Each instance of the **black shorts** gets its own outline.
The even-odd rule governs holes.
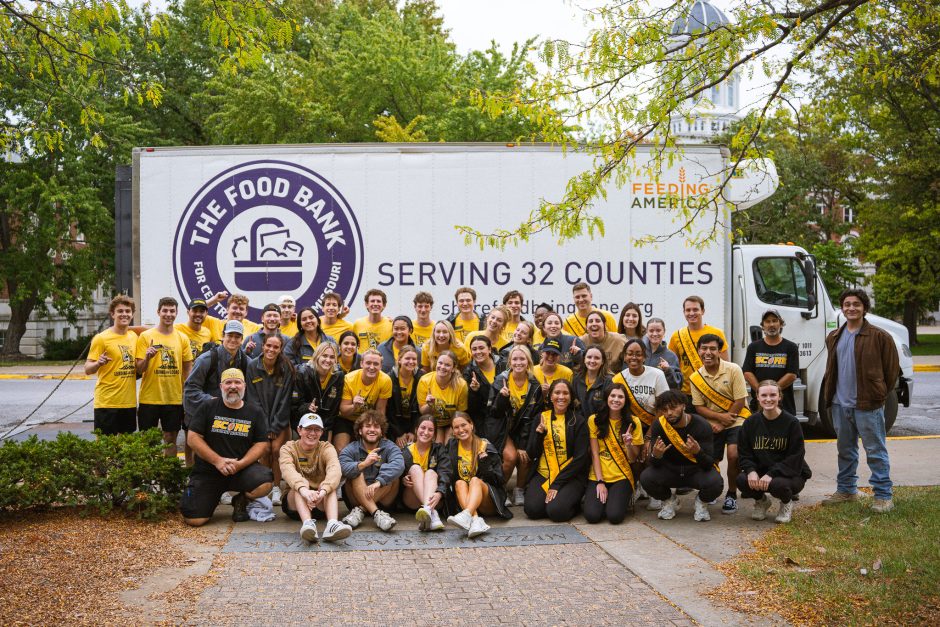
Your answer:
[[[352,439],[356,439],[356,435],[354,429],[355,422],[344,417],[340,416],[334,420],[333,427],[333,435],[344,433],[350,435]]]
[[[288,496],[292,491],[290,492],[285,492],[282,498],[282,510],[287,517],[292,520],[299,521],[300,519],[300,514],[293,507]],[[318,508],[313,508],[311,511],[311,517],[315,519],[327,520],[326,512]]]
[[[713,434],[713,457],[716,463],[722,461],[726,445],[736,445],[738,440],[738,436],[741,426],[724,428],[722,431]]]
[[[93,414],[94,418],[94,429],[99,430],[105,435],[112,435],[124,433],[132,433],[136,431],[137,427],[137,421],[136,417],[137,411],[136,407],[128,408],[94,408]]]
[[[272,470],[256,462],[234,475],[226,476],[214,470],[192,472],[181,499],[180,508],[184,517],[192,519],[205,518],[210,518],[213,514],[223,493],[228,491],[241,492],[251,492],[261,485],[273,481]]]
[[[140,404],[137,411],[137,421],[138,429],[142,431],[153,428],[160,427],[163,432],[170,433],[178,432],[181,428],[184,414],[182,405],[172,405]]]

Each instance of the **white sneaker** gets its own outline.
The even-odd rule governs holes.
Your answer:
[[[791,522],[792,518],[793,505],[793,501],[786,503],[780,503],[778,513],[775,519],[776,523],[787,523]]]
[[[269,495],[273,505],[277,506],[281,505],[282,501],[282,494],[281,490],[279,486],[274,486],[271,491],[270,495]]]
[[[304,521],[301,527],[300,534],[301,538],[309,542],[314,543],[318,541],[318,534],[315,520],[311,518],[310,520]]]
[[[455,515],[449,516],[447,520],[466,531],[469,531],[473,520],[471,516],[467,510],[463,510]]]
[[[664,520],[672,520],[681,507],[678,497],[674,494],[668,499],[662,502],[662,506],[658,513],[658,518]]]
[[[480,516],[473,516],[468,532],[468,538],[474,538],[487,532],[490,528]]]
[[[418,527],[419,531],[426,531],[430,528],[431,516],[428,506],[422,506],[416,512],[415,517],[418,522]]]
[[[634,495],[634,501],[644,500],[650,498],[648,494],[645,490],[642,485],[637,482],[637,486]]]
[[[334,519],[327,522],[323,535],[323,539],[328,542],[337,542],[346,538],[351,534],[352,529],[349,525]]]
[[[389,514],[378,508],[373,515],[374,522],[378,528],[384,532],[390,531],[398,522]]]
[[[765,495],[761,500],[755,500],[751,516],[753,520],[761,521],[766,519],[767,512],[771,506],[771,498],[769,495]]]
[[[443,522],[440,518],[438,511],[434,508],[430,508],[430,520],[429,529],[432,531],[438,531],[444,529],[445,526]]]
[[[513,500],[515,506],[524,506],[524,490],[518,487],[513,489]]]
[[[341,521],[352,529],[356,529],[363,521],[365,516],[365,512],[362,507],[356,505]]]
[[[646,510],[651,511],[655,511],[660,510],[663,506],[663,501],[650,497],[649,496],[649,500],[646,506]]]
[[[696,496],[695,505],[695,510],[693,518],[696,522],[710,521],[710,514],[708,510],[708,504],[703,502]]]
[[[234,493],[230,492],[224,492],[220,498],[219,504],[224,505],[231,505],[233,496]]]

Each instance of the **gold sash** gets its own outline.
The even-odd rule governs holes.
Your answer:
[[[678,433],[675,429],[666,419],[664,415],[659,417],[659,422],[665,434],[674,447],[685,457],[693,463],[697,463],[696,457],[691,452],[684,441],[682,441]],[[717,462],[713,464],[713,468],[720,473],[719,467]]]
[[[635,482],[628,458],[623,447],[622,438],[615,434],[611,424],[604,442],[614,462],[629,481],[631,486],[635,488]],[[635,421],[634,428],[639,428]]]
[[[626,389],[630,404],[631,413],[641,419],[644,424],[648,426],[651,425],[655,417],[652,413],[645,409],[636,399],[629,385],[626,384],[625,377],[624,379],[624,386]]]
[[[733,404],[735,399],[730,399],[709,385],[701,373],[696,370],[689,378],[691,384],[708,399],[725,411],[729,411]],[[751,414],[746,405],[739,410],[738,415],[743,418],[748,418]]]
[[[678,336],[680,344],[688,360],[692,367],[693,371],[697,371],[703,364],[699,356],[690,332],[686,326],[678,330]]]
[[[572,461],[569,457],[563,464],[559,465],[552,430],[551,419],[547,420],[547,428],[544,441],[545,458],[549,472],[549,476],[542,485],[543,490],[547,493],[552,482],[560,473]]]

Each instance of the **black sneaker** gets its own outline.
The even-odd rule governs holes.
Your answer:
[[[737,504],[736,497],[730,494],[725,497],[724,503],[722,507],[722,514],[735,514],[737,511]]]
[[[247,521],[250,519],[247,510],[247,504],[248,500],[244,493],[241,492],[232,498],[232,504],[233,509],[232,518],[235,523]]]

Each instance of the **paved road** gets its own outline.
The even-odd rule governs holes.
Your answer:
[[[0,436],[34,409],[57,385],[62,384],[40,410],[29,420],[29,424],[56,421],[73,412],[61,421],[74,426],[78,423],[91,422],[93,415],[91,403],[81,408],[93,396],[94,380],[0,380],[0,398],[5,399],[0,411]],[[901,408],[891,435],[900,436],[923,435],[940,435],[940,372],[917,372],[915,376],[914,397],[910,408]],[[36,431],[54,437],[56,428],[48,426]]]

